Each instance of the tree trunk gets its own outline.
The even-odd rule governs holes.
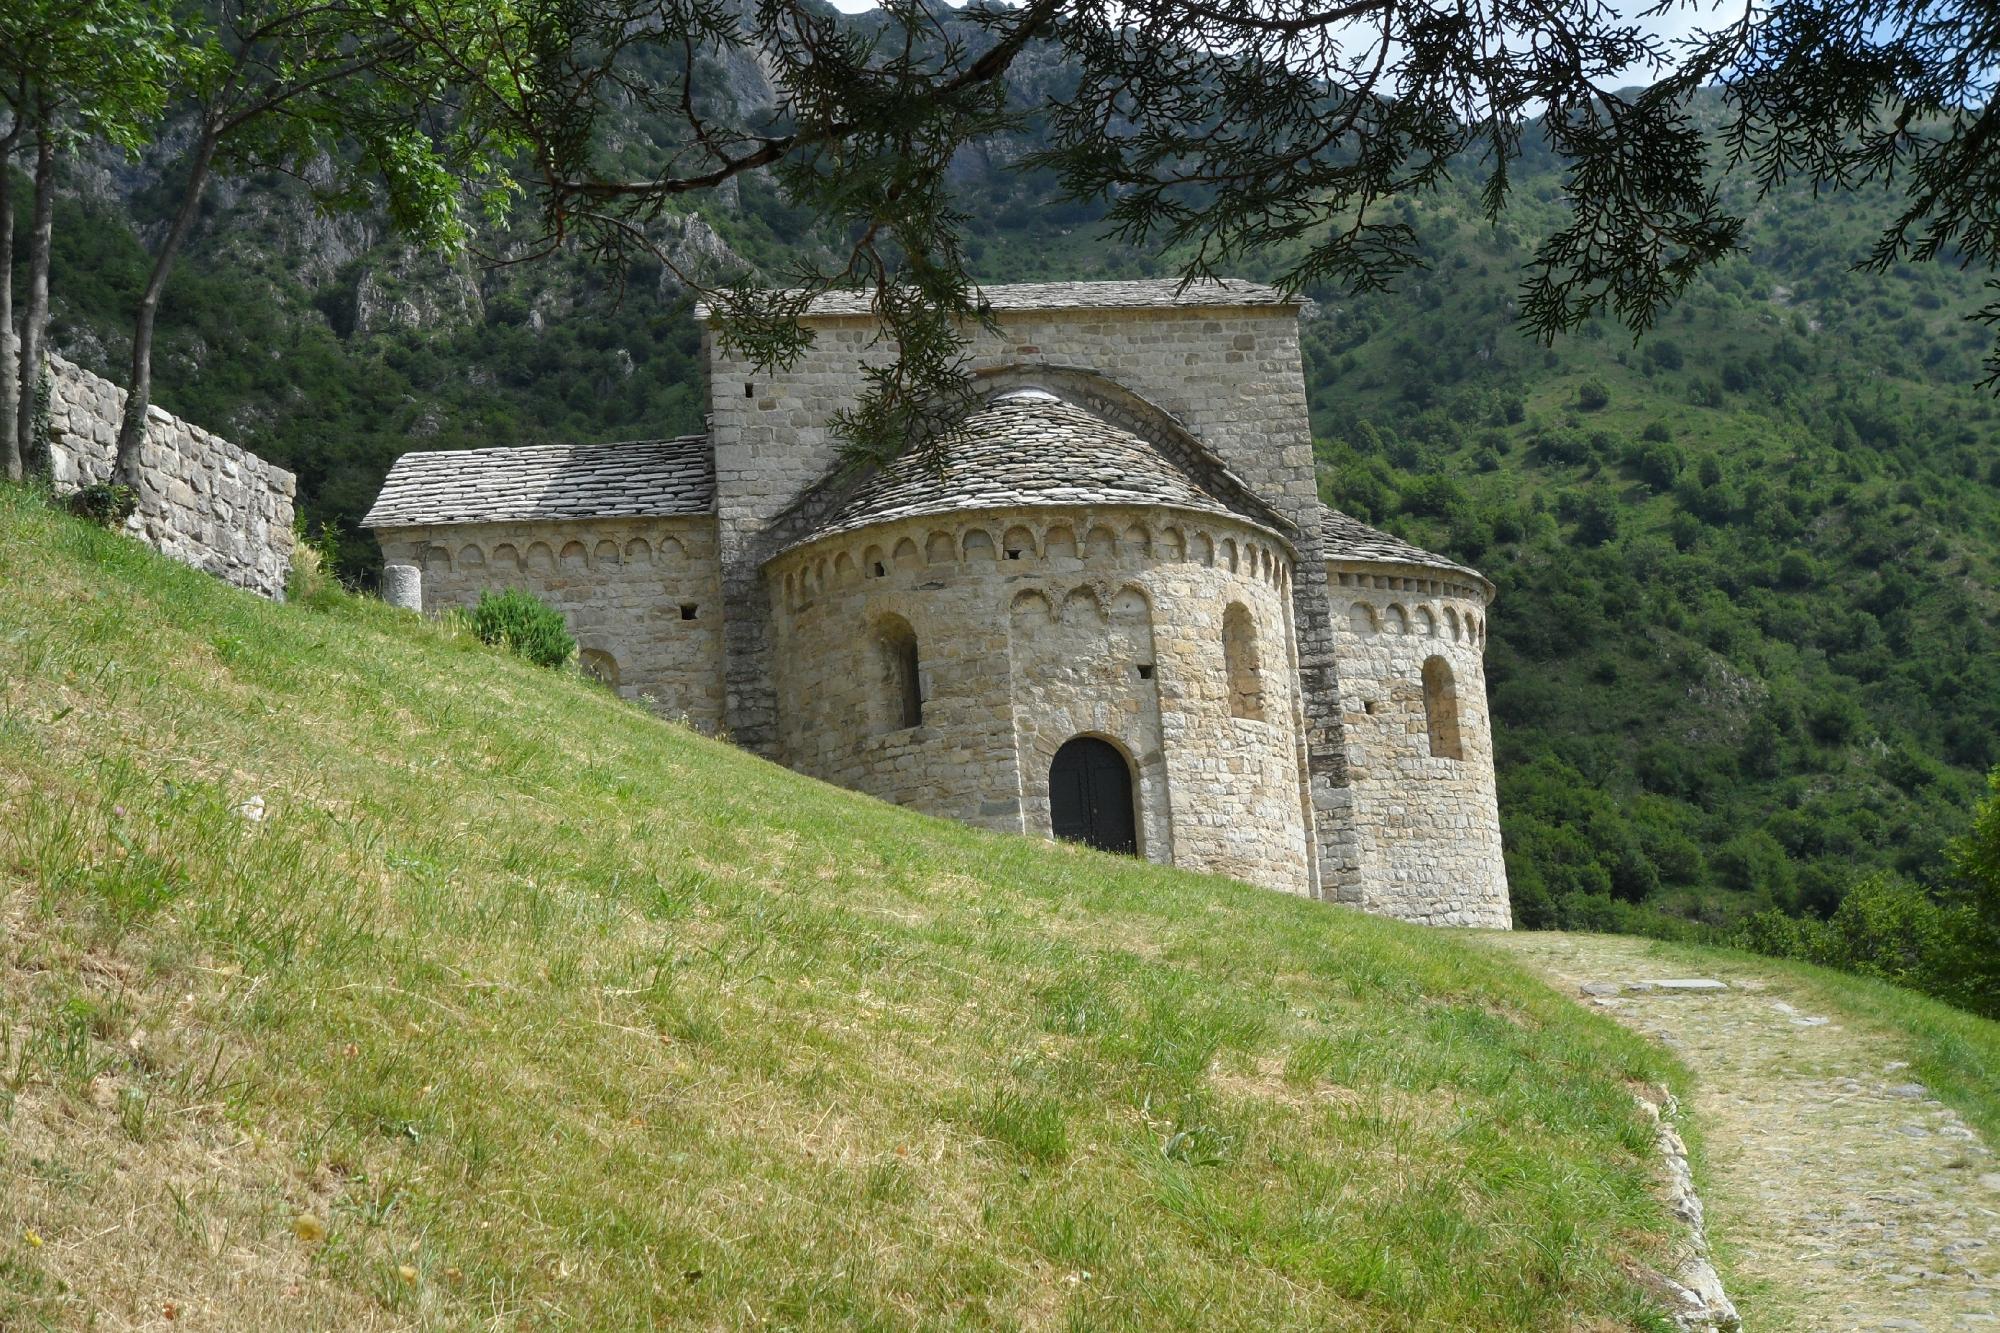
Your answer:
[[[13,424],[18,418],[18,384],[12,294],[14,212],[11,167],[13,152],[21,132],[22,116],[16,112],[9,133],[0,139],[0,423],[6,423],[0,455],[4,455],[4,470],[7,481],[18,482],[23,479],[23,461]]]
[[[30,234],[28,290],[19,348],[19,398],[16,408],[16,445],[24,466],[35,466],[34,422],[48,316],[48,281],[53,208],[55,144],[46,116],[38,129],[32,229]]]
[[[135,313],[131,367],[127,397],[117,439],[114,479],[137,489],[141,473],[141,453],[150,401],[151,355],[158,302],[179,251],[198,212],[216,150],[218,133],[213,125],[205,125],[196,144],[183,198],[149,275]]]

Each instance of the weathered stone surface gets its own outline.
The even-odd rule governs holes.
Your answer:
[[[1501,842],[1483,661],[1489,588],[1477,575],[1353,522],[1330,523],[1326,581],[1332,605],[1347,761],[1357,903],[1369,911],[1432,924],[1507,928],[1511,917]]]
[[[1837,1022],[1801,1029],[1772,996],[1802,994],[1798,981],[1747,956],[1717,977],[1730,985],[1692,1001],[1656,991],[1632,995],[1611,1011],[1617,1020],[1676,1050],[1696,1076],[1688,1107],[1702,1128],[1704,1221],[1724,1244],[1725,1276],[1739,1293],[1760,1289],[1802,1329],[1861,1330],[1905,1326],[1932,1329],[1965,1328],[1964,1314],[2000,1310],[2000,1195],[1977,1186],[1982,1177],[1997,1175],[1991,1146],[1919,1085],[1884,1083],[1883,1072],[1907,1059],[1908,1046],[1881,1029]],[[1490,939],[1568,988],[1596,976],[1642,974],[1657,965],[1652,942],[1634,938],[1518,932]]]
[[[271,598],[282,601],[292,558],[295,479],[290,472],[152,405],[140,454],[142,470],[138,507],[125,530],[173,558]],[[51,357],[51,475],[60,493],[111,479],[115,463],[115,442],[126,390],[60,357]]]
[[[1183,285],[1178,279],[1143,279],[1119,281],[1075,281],[993,285],[980,291],[985,309],[992,312],[1029,311],[1199,310],[1238,307],[1280,307],[1296,311],[1300,302],[1270,286],[1229,278]],[[866,316],[870,314],[869,292],[827,292],[813,299],[809,317]],[[1240,335],[1230,344],[1237,350],[1254,350],[1256,342]],[[695,317],[705,320],[712,314],[706,305],[698,305]]]
[[[422,570],[422,608],[428,612],[472,606],[482,592],[518,588],[534,593],[563,612],[582,655],[582,664],[628,699],[648,701],[657,711],[712,732],[722,721],[720,626],[723,616],[712,517],[690,516],[495,522],[394,527],[377,530],[386,563],[414,566]]]
[[[1302,894],[1311,890],[1302,800],[1297,678],[1284,667],[1290,557],[1273,534],[1228,515],[1093,504],[1080,508],[995,508],[967,517],[909,519],[828,535],[781,555],[766,570],[773,586],[781,760],[792,767],[896,802],[988,827],[1050,835],[1050,765],[1059,746],[1079,734],[1109,740],[1134,769],[1141,855]],[[916,638],[924,700],[921,726],[904,727],[894,667],[879,628],[892,616]],[[1242,607],[1257,657],[1255,699],[1230,690],[1222,623],[1230,606]]]
[[[384,565],[381,574],[380,589],[383,600],[391,606],[421,612],[423,608],[422,574],[419,567],[413,564],[392,563]]]
[[[406,453],[395,462],[363,524],[374,529],[461,523],[702,515],[714,512],[713,458],[705,435],[674,439],[579,446],[565,445]]]

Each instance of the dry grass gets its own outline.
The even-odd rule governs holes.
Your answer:
[[[214,1327],[879,1327],[1633,1328],[1651,1323],[1640,1273],[1670,1242],[1626,1080],[1678,1079],[1666,1057],[1460,941],[1213,879],[961,829],[807,781],[382,607],[323,594],[312,607],[268,607],[0,490],[0,1328]],[[293,1234],[302,1212],[327,1224],[323,1241]]]

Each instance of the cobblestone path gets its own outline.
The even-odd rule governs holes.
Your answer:
[[[1720,987],[1647,989],[1640,983],[1688,979],[1641,938],[1517,932],[1487,937],[1578,999],[1673,1049],[1698,1077],[1689,1108],[1705,1161],[1699,1182],[1724,1278],[1749,1331],[2000,1330],[2000,1161],[1957,1116],[1910,1079],[1894,1038],[1813,1008],[1794,983],[1747,960],[1693,976],[1726,984]]]

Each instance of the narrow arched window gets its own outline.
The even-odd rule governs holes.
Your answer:
[[[876,635],[881,671],[883,712],[889,730],[913,728],[922,724],[923,699],[917,638],[909,623],[901,617],[891,614],[878,621]]]
[[[1263,718],[1263,696],[1259,653],[1255,625],[1247,608],[1242,603],[1230,603],[1226,609],[1223,622],[1223,641],[1225,668],[1229,694],[1229,711],[1235,717],[1256,720]]]
[[[586,648],[580,650],[578,663],[580,672],[586,677],[615,689],[619,684],[619,675],[617,663],[611,654],[600,649]]]
[[[1450,667],[1442,657],[1433,656],[1425,661],[1422,671],[1424,698],[1430,753],[1433,757],[1459,760],[1463,758],[1460,727],[1454,677]]]

